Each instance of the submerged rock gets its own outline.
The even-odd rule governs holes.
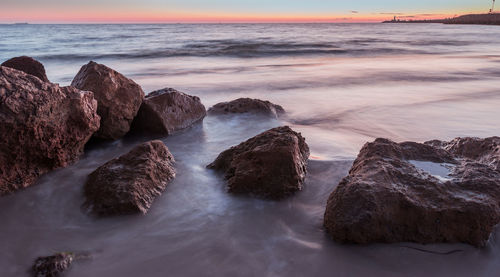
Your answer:
[[[76,160],[83,151],[85,144],[99,127],[99,117],[97,113],[97,103],[93,98],[92,92],[81,91],[72,87],[63,87],[43,81],[39,78],[14,69],[1,66],[0,72],[0,196],[34,184],[39,176],[51,170],[69,165]]]
[[[422,243],[457,242],[468,243],[475,246],[484,246],[494,227],[500,221],[500,172],[494,167],[499,158],[492,158],[494,153],[498,154],[498,137],[482,140],[465,138],[455,140],[450,143],[434,141],[423,144],[410,142],[396,143],[386,139],[378,139],[362,148],[349,173],[340,183],[329,197],[324,217],[324,226],[333,239],[340,242],[362,243],[381,242],[400,242],[404,241]]]
[[[208,111],[209,114],[219,114],[242,113],[250,113],[261,114],[277,118],[286,112],[281,106],[274,104],[270,102],[257,99],[245,98],[240,98],[229,102],[225,102],[219,103],[210,108]]]
[[[26,56],[22,56],[18,57],[15,57],[8,60],[0,65],[3,66],[19,70],[31,75],[35,76],[45,82],[49,82],[48,78],[47,78],[45,69],[42,63],[30,57]]]
[[[42,257],[37,258],[32,268],[33,276],[40,277],[53,277],[62,276],[66,270],[68,270],[72,263],[75,257],[72,253],[62,252],[52,256]]]
[[[175,177],[175,169],[173,168],[174,158],[162,141],[156,140],[138,145],[128,153],[120,157],[107,162],[90,174],[84,188],[86,200],[84,204],[92,213],[103,216],[135,213],[139,212],[144,214],[148,211],[156,197],[160,195],[165,189],[169,181]]]
[[[139,111],[132,124],[131,131],[136,132],[148,133],[160,135],[168,135],[175,131],[188,127],[194,123],[203,119],[206,114],[205,108],[198,97],[185,94],[169,87],[164,89],[152,92],[146,96],[141,105]]]
[[[301,134],[293,131],[289,126],[273,128],[254,137],[221,153],[214,162],[206,167],[223,171],[227,180],[229,192],[239,194],[250,194],[260,198],[279,199],[287,196],[302,189],[302,185],[305,179],[307,162],[309,155],[309,148]]]
[[[91,61],[86,65],[83,66],[73,80],[71,85],[79,89],[86,90],[94,92],[94,96],[98,103],[98,113],[101,117],[100,128],[95,135],[98,139],[115,140],[120,138],[128,132],[131,124],[138,111],[144,97],[144,93],[139,85],[109,67]]]

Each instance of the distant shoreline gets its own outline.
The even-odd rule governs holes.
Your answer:
[[[489,14],[472,14],[464,15],[452,18],[443,19],[423,20],[401,20],[395,19],[387,21],[381,23],[429,23],[452,24],[466,24],[489,25],[500,25],[500,13],[491,13]]]

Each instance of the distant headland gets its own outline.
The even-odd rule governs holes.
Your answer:
[[[490,25],[500,25],[500,13],[489,13],[485,14],[472,14],[464,15],[456,17],[443,19],[421,20],[403,20],[399,19],[395,16],[393,20],[385,21],[382,23],[430,23],[453,24],[467,24]]]

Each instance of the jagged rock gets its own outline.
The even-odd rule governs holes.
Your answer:
[[[465,138],[458,138],[449,142],[437,141],[437,140],[426,142],[426,144],[436,146],[445,149],[454,155],[461,158],[478,161],[483,164],[489,165],[498,170],[500,170],[500,137],[491,137],[483,139],[467,137]]]
[[[93,98],[92,92],[81,91],[72,87],[63,87],[43,81],[39,78],[14,69],[1,66],[0,72],[0,196],[34,184],[39,176],[51,170],[69,165],[76,160],[83,151],[85,144],[99,127],[99,117],[97,113],[97,103]]]
[[[155,91],[147,95],[142,104],[137,115],[132,123],[131,131],[136,132],[148,133],[160,135],[168,135],[175,131],[188,127],[194,123],[203,119],[206,114],[205,108],[198,97],[185,94],[169,87],[161,90]]]
[[[42,63],[30,57],[26,56],[22,56],[18,57],[15,57],[8,60],[0,65],[3,66],[19,70],[31,75],[35,76],[45,82],[49,82],[49,81],[46,75],[45,69]]]
[[[42,257],[37,258],[32,268],[33,276],[40,277],[53,277],[62,276],[66,270],[68,270],[72,263],[75,257],[72,253],[64,252],[62,253],[58,253],[52,256]]]
[[[250,194],[260,198],[279,199],[287,196],[302,189],[302,185],[305,178],[307,161],[309,156],[309,148],[304,139],[299,133],[295,132],[288,126],[273,128],[223,152],[207,167],[214,169],[224,171],[227,180],[229,192],[239,194]]]
[[[175,177],[175,169],[173,168],[174,158],[162,141],[156,140],[138,145],[128,153],[120,157],[107,162],[90,174],[84,188],[86,200],[84,207],[88,208],[92,213],[103,216],[135,213],[139,212],[144,214],[148,211],[156,197],[160,195],[165,189],[169,181]]]
[[[229,102],[225,102],[219,103],[210,108],[208,111],[209,114],[220,114],[243,113],[250,113],[261,114],[277,118],[286,112],[281,106],[274,104],[270,102],[257,99],[245,98],[240,98]]]
[[[98,103],[98,113],[101,118],[101,127],[95,135],[98,138],[108,140],[115,140],[120,138],[128,132],[131,124],[138,111],[144,97],[144,93],[139,85],[109,67],[91,61],[86,65],[83,66],[73,80],[71,85],[79,89],[86,90],[94,92],[94,96]]]
[[[498,163],[498,138],[491,138],[483,140],[467,138],[462,138],[447,142],[433,141],[422,144],[412,142],[396,143],[386,139],[378,139],[362,148],[349,173],[340,183],[329,197],[324,217],[324,226],[333,239],[340,242],[362,243],[381,242],[400,242],[404,241],[422,243],[455,242],[469,243],[475,246],[484,246],[494,227],[500,221],[500,173],[496,167]]]

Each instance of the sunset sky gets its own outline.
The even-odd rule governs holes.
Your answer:
[[[487,12],[491,5],[491,0],[420,0],[416,1],[402,0],[271,0],[85,0],[0,0],[0,23],[26,22],[35,23],[98,23],[105,22],[116,23],[183,22],[371,22],[391,18],[395,15],[405,18],[438,18],[467,13],[482,12]]]

